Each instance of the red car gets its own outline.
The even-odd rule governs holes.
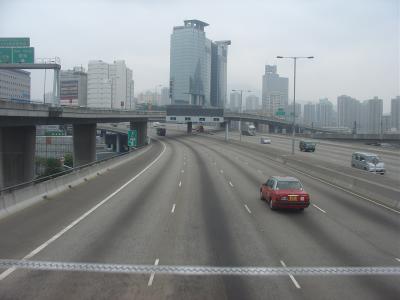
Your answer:
[[[287,177],[273,176],[268,179],[266,183],[262,184],[260,188],[260,196],[261,200],[266,200],[272,210],[279,208],[293,208],[302,210],[310,205],[310,197],[308,193],[304,191],[303,187],[299,180],[293,177]]]

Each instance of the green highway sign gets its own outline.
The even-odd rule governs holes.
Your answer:
[[[136,129],[134,130],[128,130],[128,146],[131,147],[136,147],[137,145],[137,131]]]
[[[284,116],[285,115],[285,111],[284,110],[280,108],[280,109],[277,110],[276,113],[277,116]]]
[[[0,48],[0,64],[3,63],[11,63],[12,61],[12,48]]]
[[[47,136],[63,136],[65,135],[63,131],[46,131],[45,134]]]
[[[30,45],[30,38],[0,38],[0,47],[29,47]]]
[[[29,47],[25,48],[12,48],[12,63],[34,63],[34,48],[32,47]]]

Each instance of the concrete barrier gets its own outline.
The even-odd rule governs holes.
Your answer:
[[[78,185],[97,176],[106,172],[111,169],[118,167],[118,166],[131,160],[142,154],[150,148],[146,147],[131,153],[113,158],[75,171],[71,173],[57,177],[53,179],[30,185],[23,188],[4,192],[0,194],[0,219],[23,209],[47,198],[52,197],[62,192],[67,190],[71,187]]]

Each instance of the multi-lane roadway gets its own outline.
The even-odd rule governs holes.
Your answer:
[[[133,154],[135,158],[120,166],[83,184],[0,221],[0,259],[21,259],[38,261],[93,263],[143,265],[210,266],[245,267],[249,266],[266,267],[309,267],[400,266],[400,212],[387,209],[287,168],[283,165],[265,158],[262,153],[244,145],[228,144],[217,136],[190,135],[177,131],[169,131],[166,137],[160,137],[148,147]],[[251,299],[398,299],[400,295],[400,276],[372,275],[265,276],[201,275],[121,274],[102,272],[70,272],[62,269],[52,271],[0,269],[0,299]],[[300,179],[311,196],[312,205],[303,212],[283,211],[271,211],[265,202],[259,200],[259,185],[270,176],[282,174],[294,176]]]

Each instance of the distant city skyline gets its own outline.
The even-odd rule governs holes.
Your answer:
[[[206,31],[210,39],[217,40],[221,37],[227,37],[233,42],[229,49],[228,66],[228,93],[232,88],[249,89],[261,96],[261,78],[266,64],[277,64],[281,76],[289,78],[289,104],[292,98],[293,68],[291,62],[274,59],[278,55],[315,55],[315,60],[305,63],[299,62],[297,72],[297,98],[304,103],[326,97],[335,104],[339,95],[347,95],[360,100],[371,99],[376,96],[383,100],[384,114],[390,111],[391,100],[400,94],[399,79],[399,1],[393,0],[380,1],[376,0],[301,1],[289,0],[280,2],[251,0],[244,2],[221,1],[217,2],[206,0],[200,2],[175,0],[167,1],[118,1],[114,2],[100,1],[72,1],[64,2],[40,0],[32,2],[22,0],[9,2],[2,1],[0,5],[0,37],[27,36],[31,38],[31,45],[35,47],[36,57],[60,57],[64,71],[80,65],[86,68],[89,60],[100,59],[104,61],[125,60],[127,66],[132,70],[137,92],[152,88],[158,83],[169,84],[169,41],[171,28],[185,19],[197,18],[213,25]],[[31,75],[32,81],[32,98],[43,99],[43,71],[32,71]],[[51,91],[51,76],[48,76],[46,92]],[[370,22],[379,16],[379,22]]]

